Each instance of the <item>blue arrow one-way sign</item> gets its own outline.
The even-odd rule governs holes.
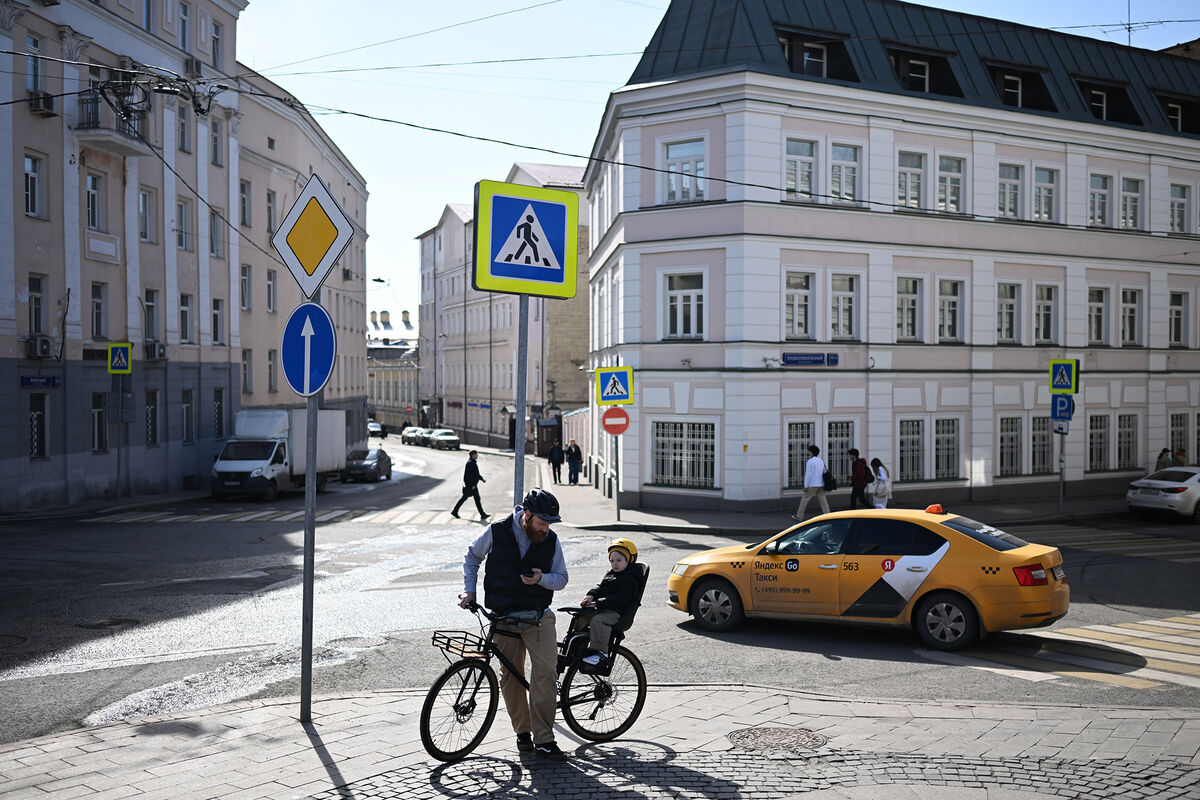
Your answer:
[[[332,321],[327,312],[320,304],[306,303],[297,307],[292,313],[285,327],[281,344],[281,357],[283,373],[288,384],[298,395],[306,397],[316,394],[322,389],[330,377],[336,354],[336,335]]]

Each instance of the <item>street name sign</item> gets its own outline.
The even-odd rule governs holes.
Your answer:
[[[108,345],[107,352],[107,370],[109,374],[132,374],[132,361],[131,356],[132,344],[128,342],[113,342]]]
[[[324,307],[315,303],[305,303],[297,307],[292,313],[285,327],[281,343],[281,362],[286,381],[296,394],[306,397],[314,395],[322,389],[330,377],[336,354],[336,335],[332,321]]]
[[[630,404],[634,402],[632,383],[633,367],[625,366],[619,367],[598,367],[595,373],[597,404],[602,406]]]
[[[354,225],[334,199],[318,176],[313,173],[271,240],[272,245],[292,273],[306,298],[312,299],[353,237]]]
[[[577,295],[578,198],[576,192],[483,180],[476,183],[474,209],[475,229],[474,264],[472,272],[472,286],[478,290],[568,299]]]
[[[1051,359],[1049,363],[1049,391],[1053,393],[1076,394],[1079,390],[1080,375],[1078,359]]]
[[[602,426],[607,433],[615,435],[621,435],[626,431],[629,425],[630,418],[627,412],[619,406],[614,406],[605,410],[602,416]]]

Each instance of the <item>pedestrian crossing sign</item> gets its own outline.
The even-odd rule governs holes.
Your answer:
[[[483,180],[476,184],[474,213],[475,239],[472,285],[478,290],[567,299],[575,296],[577,283],[578,196],[575,192]]]
[[[1049,363],[1049,391],[1053,393],[1076,394],[1079,390],[1079,359],[1051,359]]]
[[[602,406],[630,404],[634,402],[632,387],[632,367],[606,367],[598,368],[595,373],[597,404]]]
[[[132,368],[131,352],[132,348],[131,342],[115,342],[109,344],[107,350],[108,357],[107,362],[107,370],[109,374],[131,374]]]

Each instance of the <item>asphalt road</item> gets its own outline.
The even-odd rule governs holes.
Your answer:
[[[135,716],[167,713],[239,699],[298,695],[303,525],[303,497],[295,494],[268,505],[238,500],[181,503],[167,520],[118,522],[82,518],[0,525],[0,743]],[[1192,525],[1121,518],[1093,527],[1052,526],[1020,532],[1027,538],[1058,537],[1073,544],[1063,550],[1072,588],[1072,613],[1046,632],[997,634],[973,650],[951,658],[925,651],[910,631],[886,628],[753,620],[730,634],[710,634],[664,603],[666,577],[675,561],[690,552],[737,542],[726,537],[636,534],[634,538],[653,573],[642,610],[625,643],[642,658],[652,683],[750,683],[775,685],[858,698],[1012,701],[1083,705],[1200,706],[1200,638],[1192,650],[1183,634],[1133,646],[1119,638],[1128,625],[1200,612],[1193,563],[1120,548],[1123,531],[1195,540]],[[438,628],[470,628],[474,619],[456,606],[463,550],[480,529],[478,521],[439,519],[396,523],[387,509],[447,512],[458,498],[464,452],[435,452],[387,441],[396,463],[393,481],[366,485],[332,485],[317,507],[361,512],[357,518],[317,526],[314,695],[430,685],[445,663],[430,644],[430,632]],[[604,546],[611,535],[560,527],[572,580],[557,604],[574,605],[607,569]],[[494,514],[507,513],[511,492],[511,459],[484,455],[484,506]],[[1102,639],[1064,663],[1047,635],[1063,629],[1093,631]],[[1180,672],[1162,673],[1155,646],[1184,654]],[[283,510],[293,519],[228,521]]]

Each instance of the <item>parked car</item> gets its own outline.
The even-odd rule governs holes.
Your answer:
[[[943,511],[937,504],[923,511],[894,509],[839,512],[818,516],[758,544],[729,546],[689,555],[674,566],[667,585],[669,605],[692,615],[701,628],[722,632],[736,627],[747,616],[881,623],[913,628],[927,647],[942,650],[962,650],[989,632],[1046,626],[1063,617],[1069,609],[1069,590],[1060,553],[1055,547],[1032,544],[989,525]]]
[[[354,450],[348,455],[345,469],[342,471],[341,478],[343,482],[363,480],[377,481],[382,480],[390,480],[392,476],[392,462],[386,451],[380,448]]]
[[[419,428],[414,436],[414,444],[421,446],[429,446],[429,438],[434,429],[424,428]]]
[[[1135,513],[1145,513],[1159,511],[1169,511],[1200,523],[1200,466],[1176,466],[1161,470],[1130,483],[1127,492],[1126,499],[1128,508]]]
[[[410,426],[410,427],[405,428],[401,435],[401,440],[402,444],[417,444],[420,434],[427,430],[423,428]]]
[[[368,436],[381,437],[383,436],[383,429],[380,423],[373,421],[367,422]]]
[[[429,446],[436,449],[452,449],[456,450],[460,448],[460,440],[456,433],[450,429],[436,429],[429,434],[428,441]]]

